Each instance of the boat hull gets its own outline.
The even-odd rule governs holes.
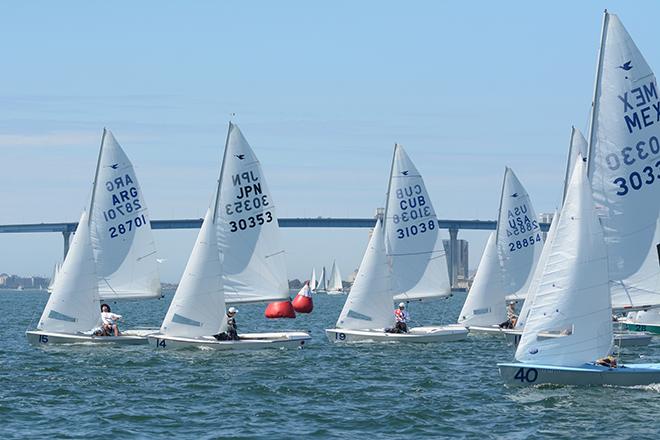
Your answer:
[[[502,336],[505,334],[505,330],[497,326],[466,326],[471,334],[486,335]]]
[[[157,329],[152,330],[129,330],[122,332],[122,335],[118,337],[112,336],[95,336],[80,334],[72,334],[52,332],[37,330],[26,331],[27,340],[31,345],[42,346],[61,344],[109,344],[132,345],[143,345],[148,343],[147,334],[155,333]]]
[[[280,347],[292,348],[303,347],[311,338],[310,334],[303,332],[276,332],[272,333],[261,333],[239,334],[239,341],[219,341],[211,336],[206,336],[198,338],[191,338],[171,336],[160,334],[153,334],[148,336],[148,343],[154,347],[160,349],[184,349],[189,348],[207,349],[223,351],[230,350],[258,350],[270,348],[282,348]]]
[[[649,332],[655,334],[660,334],[660,325],[655,324],[633,323],[625,323],[625,329],[636,332]]]
[[[544,384],[586,386],[598,386],[602,385],[627,386],[647,385],[656,383],[660,383],[660,364],[627,364],[617,368],[611,368],[589,364],[579,367],[566,367],[535,364],[513,363],[502,363],[497,365],[502,379],[507,386],[532,386]]]
[[[408,333],[387,333],[380,329],[351,330],[343,329],[326,329],[326,334],[330,342],[344,343],[347,342],[391,342],[414,343],[446,342],[463,340],[467,338],[468,331],[465,327],[458,325],[451,325],[447,326],[427,327],[419,327],[411,328]]]

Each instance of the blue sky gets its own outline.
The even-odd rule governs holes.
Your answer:
[[[393,143],[402,143],[424,177],[440,218],[495,219],[504,167],[511,166],[528,190],[537,212],[552,212],[560,201],[566,151],[572,123],[586,134],[603,8],[618,14],[652,67],[660,66],[657,31],[660,4],[650,2],[553,2],[359,1],[311,2],[307,1],[139,2],[118,1],[12,2],[0,5],[0,158],[0,223],[75,221],[88,200],[102,127],[109,127],[134,163],[153,219],[203,217],[217,176],[228,121],[231,113],[261,160],[281,217],[314,216],[371,216],[384,202]],[[335,257],[346,276],[359,264],[367,239],[366,230],[284,230],[290,278],[307,277],[313,266],[330,265]],[[48,275],[63,249],[58,234],[0,234],[0,272]],[[164,281],[177,282],[193,244],[197,231],[156,231]],[[471,267],[476,268],[488,232],[461,232],[458,236],[470,240]]]

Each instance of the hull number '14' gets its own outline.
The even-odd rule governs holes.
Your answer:
[[[538,377],[538,371],[533,368],[524,369],[526,368],[519,368],[514,377],[514,379],[518,379],[522,382],[532,383],[536,381]]]

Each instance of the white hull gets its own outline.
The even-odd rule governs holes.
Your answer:
[[[465,327],[458,325],[451,325],[447,326],[427,327],[418,327],[410,328],[408,333],[387,333],[381,329],[350,330],[344,329],[326,329],[326,334],[330,342],[399,342],[412,343],[445,342],[463,340],[467,337],[468,331]]]
[[[329,295],[343,295],[347,293],[348,292],[342,291],[344,290],[339,291],[335,290],[330,290],[326,292]]]
[[[645,346],[649,345],[652,339],[652,335],[647,333],[624,332],[614,332],[614,345],[624,348],[626,347],[641,346]],[[509,329],[511,330],[504,330],[503,333],[509,345],[517,346],[520,341],[522,334],[522,330]]]
[[[30,344],[42,346],[56,344],[110,344],[133,345],[143,345],[148,343],[147,336],[158,331],[157,329],[147,330],[127,330],[121,333],[120,337],[110,336],[96,336],[81,334],[72,334],[33,330],[26,332],[27,339]]]
[[[261,333],[239,334],[240,339],[237,341],[219,341],[211,336],[206,336],[198,338],[191,338],[171,336],[160,334],[153,334],[148,337],[150,345],[160,349],[172,349],[195,348],[218,350],[258,350],[268,348],[274,348],[287,347],[291,348],[302,347],[311,340],[311,336],[307,333],[303,332],[274,332],[272,333]]]
[[[587,386],[602,385],[626,386],[647,385],[660,382],[660,364],[627,364],[615,369],[586,363],[583,367],[567,367],[517,363],[503,363],[498,365],[501,376],[507,386],[531,386],[543,384]]]

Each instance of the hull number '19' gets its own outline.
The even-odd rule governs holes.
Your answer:
[[[532,383],[536,381],[538,377],[538,371],[533,368],[524,369],[526,368],[519,368],[514,378],[519,380],[522,382]]]
[[[335,336],[336,336],[336,340],[340,340],[343,341],[346,339],[346,335],[343,333],[336,333]]]

